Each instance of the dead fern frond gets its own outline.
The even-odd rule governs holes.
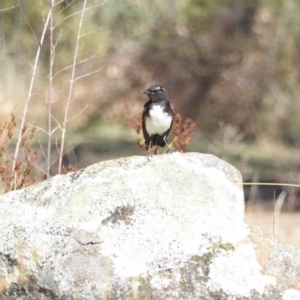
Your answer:
[[[144,139],[142,136],[142,113],[141,113],[136,116],[131,117],[129,121],[130,126],[134,129],[138,136],[137,140],[137,144],[143,151],[147,151],[148,150],[148,146],[145,144]]]
[[[73,166],[69,164],[67,167],[63,166],[62,167],[63,174],[66,174],[71,172],[75,172],[79,170],[77,167],[73,167]]]
[[[192,119],[188,118],[184,120],[180,114],[176,114],[176,115],[173,122],[173,126],[172,130],[173,130],[175,136],[171,144],[173,145],[175,151],[184,152],[186,148],[189,144],[191,139],[191,133],[194,129],[196,125],[196,124]]]
[[[32,168],[38,158],[39,154],[38,150],[33,150],[28,144],[29,141],[33,139],[35,134],[36,128],[32,127],[24,126],[22,133],[24,134],[22,140],[21,144],[24,152],[22,159],[15,162],[15,167],[13,173],[13,175],[10,173],[13,160],[9,154],[9,144],[13,138],[14,128],[17,126],[15,117],[12,113],[10,121],[0,123],[0,177],[3,185],[6,192],[11,190],[11,186],[15,189],[20,189],[26,187],[35,183],[36,179],[31,177]]]

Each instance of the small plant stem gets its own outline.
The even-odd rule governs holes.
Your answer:
[[[47,104],[48,124],[48,136],[47,155],[46,164],[47,162],[46,170],[46,174],[48,180],[50,177],[51,155],[52,133],[52,124],[51,109],[53,90],[53,85],[52,87],[53,79],[53,71],[54,57],[54,53],[55,49],[53,41],[53,7],[55,3],[55,0],[49,0],[50,4],[50,29],[49,27],[50,35],[49,37],[50,41],[50,50],[49,71],[49,85],[48,100]]]
[[[21,123],[17,141],[16,144],[15,151],[13,157],[12,167],[11,171],[10,190],[12,190],[16,189],[16,183],[15,185],[16,180],[15,180],[17,175],[15,170],[16,166],[17,159],[19,152],[20,147],[23,137],[23,135],[25,127],[25,122],[28,110],[29,103],[32,95],[32,92],[36,74],[39,58],[45,35],[49,22],[51,14],[51,11],[49,11],[47,18],[44,24],[43,31],[39,42],[37,46],[38,46],[32,72],[28,93],[25,104],[21,120]]]
[[[300,188],[300,184],[281,183],[263,182],[265,183],[257,182],[252,182],[246,183],[242,182],[240,183],[236,183],[239,185],[251,185],[268,186],[283,186],[296,187]]]
[[[81,13],[78,29],[74,57],[73,59],[72,72],[70,83],[68,98],[66,103],[64,115],[64,118],[62,126],[62,132],[60,149],[59,153],[59,157],[58,174],[61,174],[62,166],[62,161],[64,149],[65,138],[67,122],[68,122],[68,112],[69,106],[72,101],[72,97],[73,87],[75,80],[75,74],[77,58],[78,54],[79,44],[81,36],[80,35],[82,27],[83,20],[86,8],[87,2],[87,0],[84,0],[83,7]]]
[[[12,9],[13,9],[19,6],[20,5],[15,5],[7,8],[1,9],[0,8],[0,12],[6,11]]]
[[[273,207],[274,205],[273,210],[273,237],[275,237],[275,209],[276,203],[275,192],[274,190],[273,201]]]

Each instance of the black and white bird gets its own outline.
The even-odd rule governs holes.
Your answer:
[[[163,147],[167,144],[167,152],[171,152],[167,142],[167,137],[170,132],[175,114],[173,105],[169,102],[168,97],[167,91],[161,86],[157,85],[152,85],[142,93],[148,96],[149,100],[144,106],[142,118],[142,127],[143,133],[145,140],[145,144],[149,146],[147,155],[148,161],[150,156],[150,151],[153,146]]]

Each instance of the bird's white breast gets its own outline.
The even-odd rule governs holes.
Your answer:
[[[159,105],[153,105],[150,111],[149,112],[149,117],[145,120],[147,132],[148,132],[150,136],[156,134],[162,134],[168,130],[172,121],[172,117],[165,112],[164,112],[162,107]]]

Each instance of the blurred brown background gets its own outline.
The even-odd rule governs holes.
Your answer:
[[[102,68],[99,72],[86,76],[75,82],[73,93],[74,99],[69,109],[69,117],[79,115],[67,123],[66,152],[64,162],[80,168],[98,161],[130,155],[144,155],[136,144],[137,136],[128,121],[140,113],[147,98],[140,93],[151,84],[161,84],[168,90],[170,98],[176,109],[184,118],[191,117],[197,123],[188,150],[214,154],[234,165],[242,172],[245,181],[250,182],[300,183],[299,125],[300,100],[300,70],[299,66],[300,40],[300,2],[296,0],[143,0],[110,0],[106,1],[88,0],[86,5],[91,8],[85,12],[77,61],[88,60],[76,65],[76,76],[82,76]],[[0,118],[5,121],[13,112],[19,122],[28,92],[37,46],[49,8],[49,0],[1,0],[0,8]],[[53,86],[54,90],[52,107],[53,123],[61,123],[68,93],[71,69],[61,70],[71,65],[73,61],[79,17],[84,1],[56,1],[54,11],[54,29],[55,57]],[[282,192],[287,192],[276,226],[283,231],[281,239],[300,246],[300,208],[299,189],[295,187],[266,187],[246,186],[245,190],[248,217],[271,233],[273,225],[272,217],[274,202]],[[34,84],[34,94],[30,100],[27,121],[42,129],[47,129],[47,112],[46,105],[49,88],[49,52],[50,46],[48,29],[42,49]],[[61,133],[58,129],[52,138],[53,164],[53,176],[57,166],[56,147],[60,144]],[[39,129],[31,146],[46,149],[47,136]],[[39,165],[43,166],[43,155],[39,156]],[[280,223],[286,216],[288,221]],[[79,113],[87,105],[87,109]]]

